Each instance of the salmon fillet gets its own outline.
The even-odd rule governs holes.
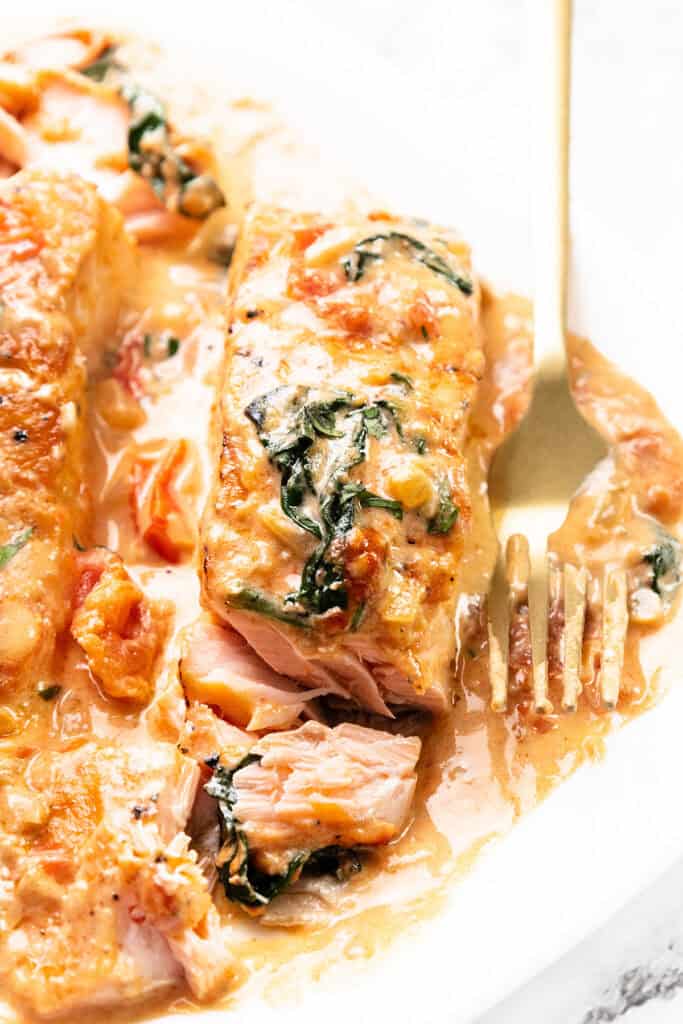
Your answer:
[[[205,790],[218,800],[221,813],[223,846],[215,861],[228,896],[253,912],[260,912],[274,897],[296,879],[305,865],[324,860],[340,863],[347,850],[386,843],[400,835],[409,811],[416,785],[416,765],[422,745],[417,737],[401,737],[347,723],[332,728],[310,721],[296,730],[269,734],[253,745],[244,760],[228,771],[220,762]]]
[[[133,248],[123,231],[121,216],[98,197],[94,187],[73,176],[26,171],[0,185],[0,687],[9,683],[17,697],[49,671],[56,635],[66,627],[70,610],[76,544],[88,534],[88,503],[84,483],[83,451],[87,360],[114,325],[123,288],[132,269]]]
[[[69,752],[45,751],[41,758],[42,793],[37,793],[29,778],[0,797],[0,825],[4,842],[11,843],[14,855],[3,864],[3,883],[0,893],[0,961],[4,990],[39,1014],[48,1015],[141,999],[186,979],[195,997],[208,997],[232,975],[233,960],[206,882],[183,828],[189,818],[199,779],[199,766],[168,743],[151,743],[143,732],[130,747],[93,740]]]
[[[458,590],[458,568],[470,515],[464,455],[468,416],[484,367],[479,320],[479,295],[466,246],[445,231],[381,214],[334,224],[320,217],[261,207],[249,215],[232,265],[229,337],[217,419],[220,450],[215,481],[202,524],[204,603],[220,620],[239,632],[274,672],[319,690],[339,694],[385,716],[398,704],[440,710],[447,704],[455,642],[453,622]]]
[[[121,299],[133,269],[134,247],[123,231],[121,216],[99,197],[94,187],[75,177],[26,171],[0,186],[0,688],[5,715],[13,704],[21,714],[22,731],[4,744],[6,784],[0,789],[0,963],[4,992],[33,1013],[51,1015],[144,998],[185,979],[196,997],[210,996],[232,973],[232,957],[206,882],[186,831],[201,774],[197,762],[155,736],[144,719],[113,737],[101,714],[94,723],[77,694],[77,679],[52,671],[56,641],[64,631],[59,654],[74,655],[64,632],[69,625],[94,679],[111,700],[146,702],[153,693],[153,668],[165,639],[168,614],[159,602],[148,601],[115,554],[98,549],[80,555],[77,549],[90,538],[84,463],[85,397],[88,360],[114,330]],[[84,708],[77,737],[63,732],[69,708]],[[44,729],[57,716],[60,726]]]

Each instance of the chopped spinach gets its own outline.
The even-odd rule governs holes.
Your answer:
[[[458,507],[453,503],[450,488],[448,482],[445,478],[440,481],[438,491],[438,506],[436,514],[428,521],[427,529],[430,534],[448,534],[452,528],[456,521],[459,513]]]
[[[405,386],[406,390],[412,391],[414,387],[414,383],[411,377],[403,373],[394,371],[389,375],[394,382],[399,383]]]
[[[11,559],[27,544],[33,533],[33,527],[29,527],[16,536],[9,542],[0,546],[0,569],[4,568]]]
[[[181,340],[177,337],[172,335],[159,337],[146,332],[143,336],[142,348],[144,358],[156,361],[163,359],[171,358],[177,354],[181,345]]]
[[[414,436],[413,444],[417,453],[421,455],[425,454],[427,447],[427,443],[426,439],[422,436]]]
[[[385,498],[375,494],[367,489],[362,484],[350,483],[345,485],[341,489],[341,495],[342,501],[347,501],[350,499],[357,498],[361,507],[368,508],[377,508],[386,510],[399,520],[403,519],[403,507],[400,501]]]
[[[254,588],[245,587],[229,597],[230,607],[241,610],[252,611],[274,620],[281,621],[299,628],[306,628],[306,623],[303,617],[295,612],[284,607],[270,596]]]
[[[124,82],[120,88],[120,93],[128,105],[131,115],[128,131],[128,160],[130,168],[145,178],[152,187],[159,198],[166,206],[194,219],[204,219],[215,210],[225,205],[225,198],[216,181],[209,175],[196,173],[190,165],[175,151],[171,143],[168,122],[163,104],[151,93],[134,84]]]
[[[651,566],[652,576],[651,587],[654,592],[667,600],[671,600],[681,581],[680,571],[681,557],[681,545],[675,538],[661,529],[657,530],[660,534],[659,542],[643,556],[643,560]]]
[[[248,840],[241,823],[234,813],[239,796],[233,778],[243,768],[260,761],[260,755],[250,753],[232,770],[216,764],[211,778],[204,788],[208,795],[217,800],[222,845],[216,861],[219,877],[229,899],[255,911],[261,910],[298,877],[304,866],[309,863],[318,873],[333,873],[341,881],[362,868],[356,852],[333,845],[316,851],[302,851],[293,856],[284,872],[280,874],[268,874],[250,865]]]
[[[357,605],[352,617],[349,628],[350,632],[356,632],[362,623],[366,609],[366,602],[362,602]]]
[[[309,389],[289,390],[279,388],[253,399],[244,411],[254,425],[271,462],[281,474],[280,499],[282,510],[297,526],[316,537],[319,543],[304,565],[299,590],[287,596],[286,602],[303,607],[308,613],[321,614],[334,608],[346,609],[348,601],[340,552],[333,557],[330,553],[333,542],[347,534],[354,524],[357,507],[382,509],[401,519],[403,511],[400,503],[374,494],[362,485],[349,480],[350,471],[366,460],[368,437],[382,438],[393,426],[402,437],[398,409],[384,398],[364,405],[349,392],[339,392],[328,398],[313,397]],[[327,453],[327,442],[343,442],[332,458],[326,479],[321,487],[314,482],[314,464]],[[316,519],[302,510],[307,497]],[[276,428],[269,431],[269,420],[275,411]]]
[[[123,66],[115,60],[116,47],[112,45],[104,49],[102,53],[94,60],[91,63],[80,69],[80,73],[94,81],[98,82],[102,82],[110,70],[114,70],[119,71],[123,70]]]
[[[53,700],[61,691],[62,687],[58,684],[54,684],[39,688],[37,692],[40,697],[46,702]]]
[[[446,260],[422,242],[406,234],[394,231],[386,233],[379,233],[362,240],[341,261],[347,280],[355,282],[362,278],[369,264],[385,258],[386,250],[391,247],[407,250],[412,257],[436,274],[442,277],[466,295],[470,295],[474,289],[471,280],[453,270]]]
[[[334,542],[348,534],[355,522],[357,503],[366,507],[382,507],[400,518],[403,510],[400,504],[373,494],[360,485],[350,483],[348,479],[350,471],[365,460],[367,455],[367,440],[369,436],[382,437],[389,429],[382,414],[386,411],[381,400],[373,405],[364,406],[357,410],[358,420],[351,437],[351,443],[344,456],[339,459],[329,479],[326,493],[319,502],[322,533],[321,542],[304,565],[299,590],[289,598],[304,606],[313,614],[322,614],[334,608],[346,609],[348,605],[344,568],[339,549],[334,553]]]
[[[260,434],[265,424],[266,415],[274,397],[284,389],[282,388],[277,388],[271,391],[258,396],[250,402],[244,410],[247,417],[256,427]]]

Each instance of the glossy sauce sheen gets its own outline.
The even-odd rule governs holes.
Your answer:
[[[485,492],[486,469],[496,446],[521,417],[528,400],[531,357],[531,309],[525,300],[484,290],[482,296],[481,334],[486,366],[463,450],[470,495],[470,528],[464,535],[460,569],[461,601],[457,618],[459,651],[449,709],[437,718],[417,717],[401,726],[424,740],[413,818],[401,839],[369,858],[361,875],[318,892],[313,903],[278,911],[276,900],[263,922],[250,921],[216,892],[220,916],[233,924],[233,948],[251,982],[247,986],[275,999],[286,992],[293,959],[300,958],[301,972],[317,976],[337,957],[365,957],[386,944],[400,927],[437,911],[447,889],[490,840],[503,834],[585,759],[600,755],[610,727],[652,704],[657,688],[640,670],[639,644],[648,627],[631,626],[620,704],[614,715],[602,712],[589,682],[577,714],[537,717],[523,698],[504,716],[490,711],[486,643],[476,599],[485,594],[496,551]],[[117,429],[106,417],[110,394],[101,386],[113,373],[105,351],[91,357],[88,393],[87,480],[94,508],[92,534],[78,540],[88,546],[101,544],[116,550],[149,597],[170,602],[175,612],[157,678],[156,698],[142,713],[107,697],[97,686],[78,647],[69,639],[61,640],[61,668],[52,681],[62,688],[51,703],[36,696],[5,704],[15,721],[0,740],[0,755],[11,772],[20,761],[30,791],[39,792],[49,751],[79,750],[89,739],[119,737],[129,745],[151,733],[175,744],[179,730],[172,709],[177,698],[178,633],[201,612],[197,552],[187,547],[174,563],[159,555],[142,539],[130,506],[131,467],[141,454],[173,441],[186,441],[194,455],[194,469],[183,491],[188,523],[197,524],[213,474],[212,408],[220,383],[225,325],[226,281],[223,269],[175,241],[141,247],[140,271],[125,293],[111,350],[133,331],[149,334],[168,347],[166,358],[145,357],[139,375],[143,424]],[[562,553],[586,553],[594,569],[615,558],[614,525],[627,524],[619,542],[635,563],[646,513],[660,517],[672,527],[681,519],[680,481],[683,464],[680,442],[649,397],[607,365],[586,341],[573,343],[573,370],[580,399],[615,445],[613,460],[575,503],[553,546]],[[180,984],[146,1009],[190,1010],[194,1004]],[[316,925],[310,929],[285,929],[288,914]],[[259,167],[237,163],[234,178],[259,175]],[[171,336],[181,341],[174,355],[166,344]],[[247,148],[254,128],[251,124],[243,142]]]

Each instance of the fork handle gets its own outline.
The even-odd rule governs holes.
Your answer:
[[[531,81],[533,97],[532,164],[534,175],[532,198],[532,219],[534,262],[534,355],[537,375],[563,376],[566,372],[565,333],[567,296],[570,102],[572,1],[567,0],[528,0],[529,41],[533,71]]]

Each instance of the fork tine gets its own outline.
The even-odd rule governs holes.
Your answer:
[[[613,569],[606,574],[603,592],[603,620],[602,653],[600,680],[600,690],[603,703],[609,709],[615,708],[618,700],[624,657],[624,649],[628,625],[627,580],[625,569]]]
[[[563,570],[554,554],[548,552],[547,561],[547,596],[548,600],[547,609],[548,632],[547,643],[548,681],[550,688],[559,668],[561,676],[564,604],[563,597]]]
[[[585,620],[587,573],[585,567],[578,568],[568,562],[564,567],[564,620],[563,643],[563,691],[562,706],[567,711],[576,711],[581,688],[579,675]]]
[[[548,695],[548,580],[552,565],[552,559],[546,552],[542,553],[538,552],[532,566],[532,582],[529,606],[529,613],[533,667],[533,704],[537,714],[544,715],[552,713],[553,707]]]
[[[506,565],[505,569],[507,592],[508,628],[508,644],[509,648],[508,667],[508,689],[511,682],[515,682],[515,692],[520,686],[524,688],[530,683],[532,669],[532,658],[530,634],[529,605],[530,556],[527,538],[521,534],[514,534],[509,537],[506,547]]]
[[[507,658],[502,649],[502,644],[496,632],[491,618],[489,618],[488,627],[489,653],[489,669],[491,685],[491,709],[496,712],[503,712],[507,710],[507,685],[508,665]]]
[[[506,591],[502,558],[499,554],[489,592],[488,601],[488,623],[489,669],[491,696],[490,706],[494,712],[504,712],[507,707],[509,639]]]
[[[602,577],[590,576],[586,567],[569,564],[559,567],[554,555],[548,553],[542,581],[535,577],[534,587],[543,591],[543,601],[536,591],[530,596],[531,560],[528,540],[523,534],[514,534],[508,539],[504,559],[499,556],[489,593],[488,624],[491,706],[495,712],[504,712],[508,707],[509,680],[513,670],[522,686],[528,651],[533,669],[533,704],[537,714],[550,714],[554,709],[548,695],[548,659],[551,644],[548,635],[552,610],[562,607],[561,641],[562,655],[562,709],[569,712],[577,709],[585,677],[593,681],[593,665],[599,665],[598,680],[601,700],[606,708],[614,709],[618,702],[628,626],[628,598],[627,575],[625,569],[612,569]],[[598,614],[600,625],[591,627],[586,637],[590,586],[591,615]]]
[[[521,534],[514,534],[509,537],[506,548],[506,578],[509,590],[509,600],[511,613],[522,605],[528,604],[528,588],[530,568],[529,548],[527,538]]]

